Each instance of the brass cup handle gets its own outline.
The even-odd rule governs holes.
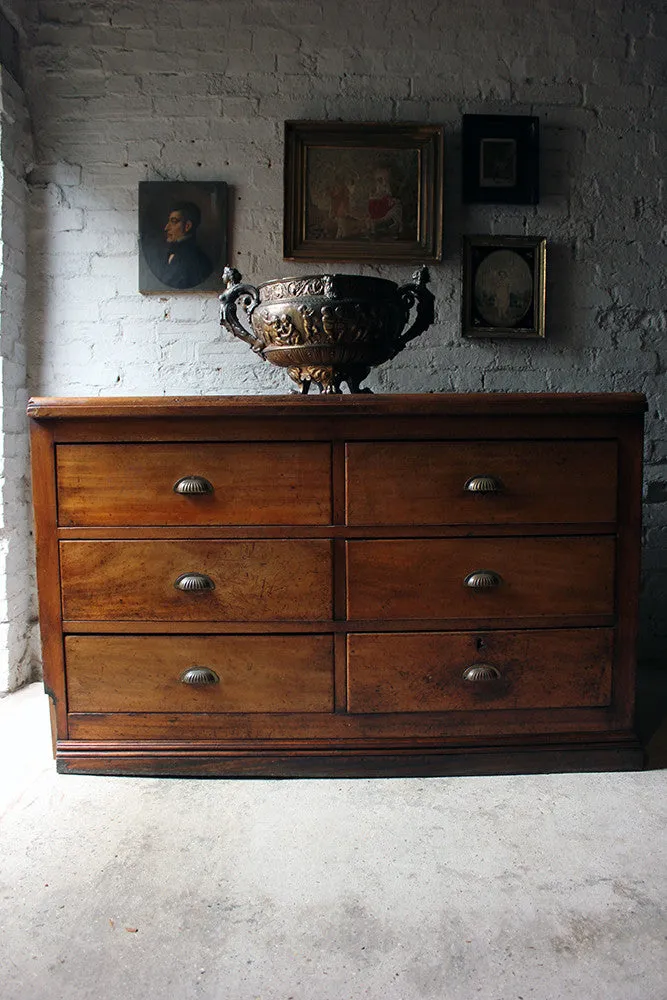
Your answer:
[[[500,680],[501,676],[500,671],[495,667],[489,664],[483,663],[478,663],[467,667],[463,672],[462,677],[464,681],[475,683]]]
[[[216,672],[209,668],[200,666],[195,666],[183,672],[180,677],[180,682],[187,685],[196,686],[206,686],[219,683],[220,679]]]
[[[467,492],[482,494],[491,494],[499,492],[502,488],[502,483],[496,477],[489,475],[480,475],[469,478],[464,485],[464,490]]]
[[[195,573],[182,573],[174,582],[174,587],[178,590],[184,592],[196,592],[211,591],[215,589],[215,583],[208,575],[194,572]]]
[[[210,495],[214,492],[214,488],[210,481],[201,476],[184,476],[177,481],[173,487],[173,492],[180,495],[196,496],[197,495]]]
[[[502,582],[501,576],[494,571],[490,570],[478,570],[467,575],[464,580],[464,586],[471,589],[490,589],[499,586]]]

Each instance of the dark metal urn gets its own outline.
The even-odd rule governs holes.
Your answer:
[[[434,296],[425,286],[430,277],[425,266],[414,273],[412,282],[400,286],[389,280],[358,275],[324,274],[267,281],[256,287],[242,282],[240,272],[228,267],[223,272],[224,291],[219,297],[221,304],[221,325],[248,344],[263,359],[285,369],[304,394],[314,382],[322,393],[339,393],[344,381],[352,392],[371,392],[360,387],[371,369],[395,357],[409,342],[427,329],[434,321]],[[249,324],[241,324],[238,313],[240,304]],[[412,324],[408,326],[413,306],[415,315]]]

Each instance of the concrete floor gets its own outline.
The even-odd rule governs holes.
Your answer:
[[[666,1000],[667,989],[667,769],[637,773],[386,780],[248,781],[57,776],[50,755],[47,702],[38,684],[0,701],[0,817],[0,999],[14,1000],[440,1000]],[[653,739],[657,754],[664,753],[664,734]]]

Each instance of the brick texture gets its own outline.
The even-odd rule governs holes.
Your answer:
[[[28,475],[28,438],[25,414],[27,396],[25,316],[26,282],[27,278],[26,219],[27,188],[25,177],[30,150],[28,118],[22,91],[5,69],[0,69],[0,413],[0,693],[13,689],[30,680],[40,666],[36,650],[36,622],[29,480]]]
[[[226,180],[231,190],[230,262],[254,283],[283,274],[321,271],[324,265],[298,266],[281,260],[282,200],[282,124],[285,119],[414,120],[442,122],[446,131],[445,259],[431,270],[438,322],[394,362],[374,372],[368,383],[378,391],[641,390],[648,394],[646,486],[647,557],[643,600],[642,653],[656,658],[665,654],[667,479],[665,288],[665,25],[661,0],[474,0],[456,5],[417,0],[224,0],[94,0],[34,0],[25,73],[36,144],[36,163],[31,175],[30,254],[32,281],[27,328],[31,389],[59,394],[279,393],[287,390],[286,378],[219,329],[215,294],[141,297],[137,290],[136,192],[139,180],[178,179]],[[548,240],[547,339],[541,344],[466,342],[460,336],[460,241],[463,233],[544,235]],[[537,207],[460,205],[460,130],[462,113],[539,114],[542,128],[542,201]],[[369,264],[336,267],[405,281],[413,268]]]

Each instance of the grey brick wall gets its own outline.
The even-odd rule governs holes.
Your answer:
[[[37,148],[37,165],[31,176],[28,348],[33,391],[58,394],[271,393],[286,391],[285,378],[219,329],[215,295],[141,297],[137,289],[136,186],[141,179],[222,179],[231,185],[232,235],[229,260],[251,281],[323,268],[285,264],[281,258],[282,200],[282,124],[285,119],[414,120],[444,123],[446,131],[446,255],[432,270],[438,322],[394,362],[375,372],[369,384],[379,391],[641,390],[648,394],[645,583],[641,648],[645,656],[663,656],[667,639],[667,432],[665,428],[665,299],[664,124],[667,15],[662,0],[472,0],[460,5],[423,0],[129,0],[35,0],[26,75]],[[548,238],[548,335],[545,343],[469,343],[460,337],[460,242],[462,233],[541,234]],[[542,128],[542,201],[536,208],[460,205],[460,122],[464,112],[539,114]],[[368,265],[345,268],[405,280],[411,267]]]
[[[28,439],[25,412],[27,398],[26,375],[26,327],[25,308],[27,265],[26,242],[26,215],[27,187],[25,179],[30,151],[28,120],[22,89],[4,69],[0,69],[0,467],[0,693],[17,687],[29,680],[38,667],[36,648],[36,620],[28,463]]]

